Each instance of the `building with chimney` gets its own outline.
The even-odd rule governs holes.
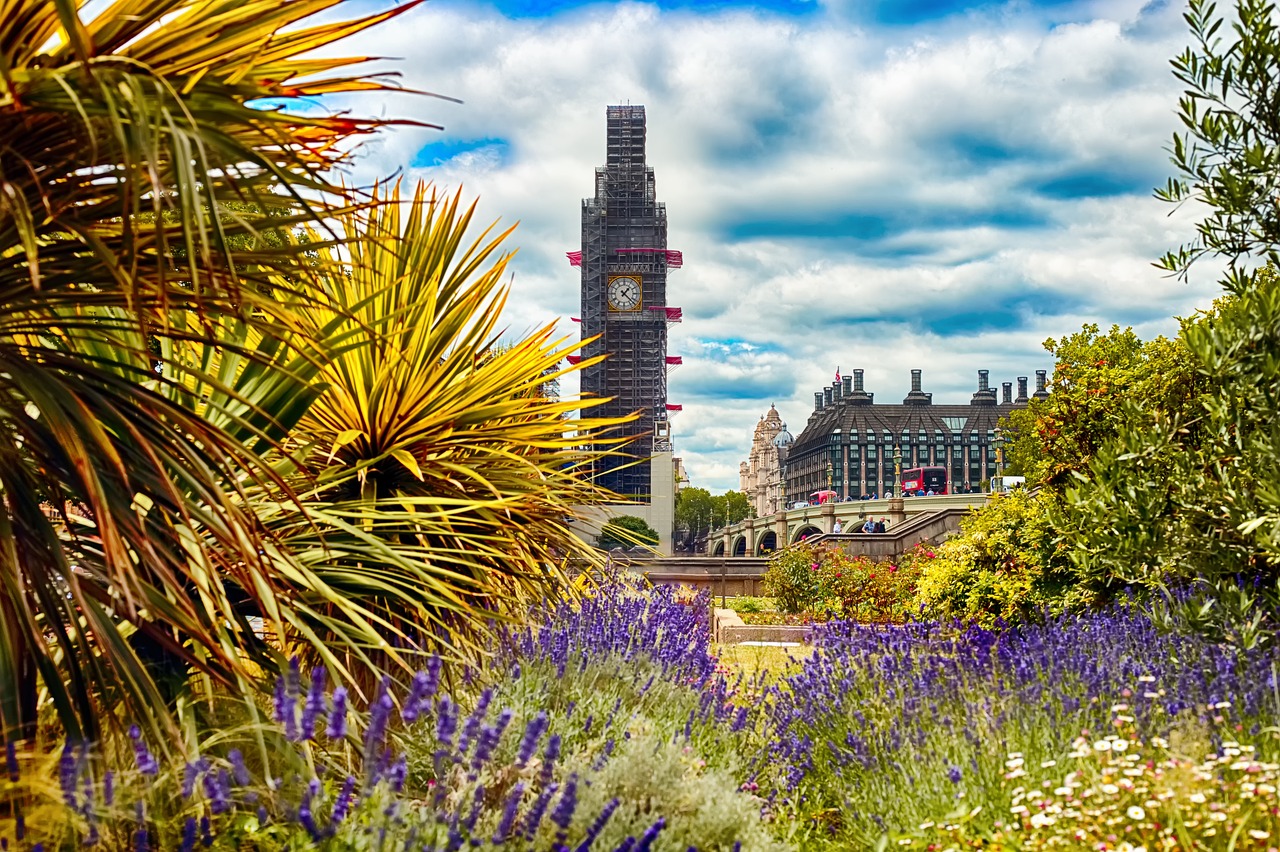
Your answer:
[[[895,483],[895,453],[900,452],[902,469],[928,465],[946,467],[952,491],[975,491],[997,471],[997,426],[1011,411],[1026,406],[1031,398],[1047,398],[1047,371],[1036,370],[1035,391],[1028,397],[1027,377],[1017,377],[1017,396],[1013,392],[1014,382],[1003,382],[1002,392],[989,385],[989,370],[979,370],[977,387],[967,404],[935,404],[931,394],[922,390],[922,370],[911,370],[911,389],[901,403],[877,404],[865,388],[863,370],[857,369],[814,394],[814,408],[800,434],[788,445],[779,445],[779,479],[784,483],[782,503],[808,499],[812,493],[830,488],[839,499],[892,494]]]

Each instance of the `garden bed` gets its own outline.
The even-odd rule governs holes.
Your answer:
[[[808,643],[811,639],[814,625],[810,624],[773,624],[745,623],[740,614],[729,608],[716,608],[713,612],[712,637],[715,642],[728,645],[751,641]]]

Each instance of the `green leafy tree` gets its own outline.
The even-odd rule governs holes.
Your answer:
[[[707,536],[712,528],[715,511],[714,499],[707,489],[691,486],[687,486],[680,489],[677,495],[674,513],[674,525],[676,529],[678,542],[684,549],[693,550],[696,543]]]
[[[1067,495],[1070,512],[1062,524],[1084,583],[1107,592],[1134,586],[1163,593],[1177,603],[1169,611],[1185,622],[1246,646],[1275,642],[1280,631],[1280,322],[1280,279],[1275,266],[1280,240],[1280,215],[1276,203],[1280,178],[1280,123],[1276,122],[1277,77],[1280,67],[1280,35],[1273,3],[1237,0],[1229,39],[1218,37],[1225,21],[1210,2],[1191,0],[1186,17],[1195,43],[1174,61],[1174,74],[1188,87],[1179,107],[1185,132],[1174,138],[1172,160],[1177,173],[1157,195],[1175,203],[1194,198],[1209,206],[1192,243],[1166,255],[1159,265],[1181,274],[1204,254],[1225,258],[1228,268],[1222,285],[1229,294],[1207,312],[1184,322],[1181,333],[1200,383],[1190,411],[1154,410],[1122,429],[1116,440],[1102,450]],[[1258,258],[1268,259],[1272,265],[1256,271]]]
[[[675,525],[680,542],[690,549],[714,530],[722,527],[727,523],[737,523],[752,515],[752,506],[744,493],[729,491],[721,495],[713,495],[706,489],[690,486],[681,489],[678,494],[675,509]]]
[[[1134,587],[1181,599],[1179,592],[1193,596],[1172,611],[1194,626],[1247,646],[1274,641],[1280,628],[1280,398],[1280,277],[1269,267],[1252,275],[1249,289],[1217,301],[1214,310],[1184,323],[1182,336],[1193,353],[1204,389],[1195,402],[1199,412],[1191,419],[1160,410],[1142,427],[1137,420],[1099,453],[1090,468],[1067,493],[1068,508],[1059,525],[1072,544],[1081,582],[1099,596]]]
[[[659,534],[641,517],[624,515],[612,519],[603,526],[598,543],[600,548],[607,550],[618,547],[627,548],[638,546],[654,547],[658,544]]]
[[[1280,124],[1276,119],[1280,39],[1275,4],[1266,0],[1236,0],[1230,39],[1224,43],[1220,34],[1225,21],[1212,0],[1190,0],[1185,16],[1194,42],[1172,61],[1174,75],[1185,87],[1178,109],[1184,131],[1173,136],[1171,158],[1177,172],[1155,195],[1163,200],[1180,205],[1192,199],[1210,208],[1192,241],[1166,254],[1156,265],[1185,277],[1191,265],[1205,255],[1225,258],[1229,268],[1223,284],[1232,293],[1248,290],[1252,282],[1248,270],[1260,257],[1275,266],[1280,235]]]
[[[721,495],[713,497],[714,526],[723,526],[726,520],[730,524],[736,524],[751,516],[753,510],[751,504],[746,495],[740,492],[730,490]]]
[[[1133,414],[1128,404],[1135,401],[1152,410],[1180,412],[1188,409],[1194,397],[1196,378],[1185,342],[1160,337],[1144,344],[1131,329],[1114,326],[1104,335],[1096,324],[1086,324],[1080,332],[1043,344],[1055,359],[1051,396],[1043,400],[1032,400],[1027,408],[1015,411],[1007,418],[1011,440],[1004,453],[1008,471],[1025,474],[1029,484],[1060,489],[1074,471],[1085,470],[1101,446],[1114,438]]]

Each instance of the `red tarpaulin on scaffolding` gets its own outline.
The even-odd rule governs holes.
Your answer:
[[[569,355],[565,357],[569,364],[574,365],[578,364],[581,360],[582,356],[576,355]]]
[[[678,322],[682,320],[682,308],[676,307],[666,307],[666,317],[669,322]]]
[[[666,364],[671,365],[680,365],[683,363],[682,356],[672,356],[668,355],[670,356],[666,356]]]
[[[682,251],[668,250],[650,247],[642,247],[640,248],[627,248],[615,249],[616,253],[662,253],[669,268],[682,268],[683,262]],[[569,251],[565,253],[571,266],[581,267],[584,253],[580,251]]]
[[[674,250],[669,250],[653,247],[640,247],[636,248],[625,248],[615,249],[616,253],[659,253],[663,254],[668,266],[672,268],[681,268],[683,261],[682,252]]]
[[[674,404],[668,403],[665,408],[669,411],[682,411],[683,407],[682,404]]]
[[[581,323],[581,318],[577,317],[570,317],[571,321],[579,323]]]

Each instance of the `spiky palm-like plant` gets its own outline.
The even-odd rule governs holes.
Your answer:
[[[573,534],[567,522],[578,506],[618,501],[616,496],[595,486],[586,474],[610,442],[603,434],[623,421],[574,414],[588,404],[547,395],[547,383],[580,366],[561,369],[562,360],[581,346],[555,338],[551,324],[513,343],[500,342],[499,318],[508,292],[502,280],[510,255],[498,253],[510,231],[496,234],[492,226],[472,240],[467,234],[475,208],[462,206],[460,193],[443,198],[419,185],[411,201],[401,199],[398,185],[376,207],[340,216],[347,268],[338,273],[338,259],[326,248],[319,251],[330,306],[302,310],[312,334],[338,350],[317,377],[325,389],[300,422],[296,435],[310,443],[307,479],[297,481],[303,510],[284,502],[270,527],[324,583],[368,608],[391,639],[469,644],[489,619],[514,613],[561,581],[565,559],[597,560],[597,552]],[[327,605],[316,604],[316,631],[334,629],[323,620]],[[353,333],[366,335],[365,345],[346,345]]]
[[[282,341],[297,333],[293,305],[312,296],[292,242],[270,249],[257,235],[329,214],[315,198],[330,187],[324,173],[345,156],[343,142],[384,122],[297,113],[278,104],[284,98],[381,87],[377,80],[339,71],[356,59],[300,57],[410,7],[356,20],[297,26],[339,0],[115,0],[88,22],[80,20],[81,0],[0,0],[0,736],[32,730],[38,684],[46,689],[71,737],[93,736],[118,705],[159,734],[175,733],[154,675],[138,654],[139,640],[225,679],[242,674],[243,649],[264,653],[234,602],[247,596],[261,610],[285,618],[294,606],[278,565],[287,563],[244,500],[249,489],[273,488],[287,501],[285,485],[261,459],[305,406],[270,411],[260,399],[222,395],[216,417],[197,416],[156,365],[168,345],[184,341],[209,342],[234,322],[270,329]],[[306,384],[306,368],[291,374],[272,353],[242,352],[284,383]],[[226,200],[248,202],[262,214],[225,215]],[[219,378],[208,375],[195,384],[215,388]]]

